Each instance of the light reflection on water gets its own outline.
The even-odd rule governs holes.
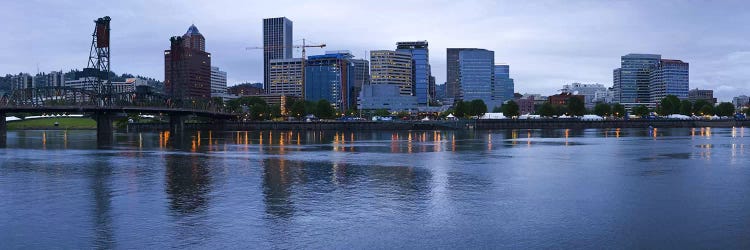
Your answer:
[[[660,129],[512,130],[465,132],[443,131],[363,131],[359,132],[283,131],[192,132],[181,137],[168,132],[117,134],[113,149],[96,150],[96,134],[92,131],[9,131],[7,149],[0,149],[0,242],[10,248],[155,248],[180,247],[327,248],[536,248],[623,247],[677,247],[750,248],[746,235],[750,235],[750,172],[747,168],[745,128]]]

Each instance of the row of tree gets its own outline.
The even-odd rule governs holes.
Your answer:
[[[248,119],[255,120],[270,120],[283,117],[282,110],[280,105],[270,105],[265,101],[258,97],[242,97],[226,102],[227,111],[245,114]],[[288,102],[284,108],[287,110],[287,116],[301,119],[311,114],[318,118],[325,119],[333,119],[337,117],[337,112],[328,100],[319,100],[318,102],[299,100],[293,102]]]

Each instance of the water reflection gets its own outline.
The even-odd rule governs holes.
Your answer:
[[[91,171],[93,171],[90,184],[90,189],[93,194],[93,209],[92,213],[93,217],[95,235],[93,245],[101,249],[113,249],[115,242],[113,230],[112,207],[112,181],[111,179],[112,171],[111,167],[107,161],[95,161]]]
[[[210,172],[206,163],[203,158],[196,155],[165,154],[164,156],[166,180],[166,186],[165,190],[169,199],[170,209],[177,215],[192,215],[204,212],[208,205],[211,181]]]

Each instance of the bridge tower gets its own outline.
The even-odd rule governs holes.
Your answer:
[[[98,77],[90,78],[91,79],[86,87],[95,92],[97,96],[97,103],[101,106],[110,106],[112,103],[113,90],[111,86],[110,75],[110,24],[111,18],[108,16],[107,16],[94,20],[95,24],[95,28],[92,36],[92,40],[87,67],[88,68],[94,69]]]

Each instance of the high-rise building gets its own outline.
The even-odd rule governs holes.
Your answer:
[[[668,95],[674,95],[683,100],[688,98],[689,84],[689,64],[679,60],[661,59],[658,64],[653,66],[650,70],[650,102],[655,103],[659,102]]]
[[[465,101],[471,101],[477,99],[483,100],[485,104],[490,110],[499,104],[494,97],[493,87],[494,81],[494,70],[495,66],[494,61],[494,51],[483,49],[462,49],[459,53],[459,84],[460,88],[459,99]]]
[[[219,94],[227,93],[227,74],[225,71],[221,71],[220,68],[216,67],[211,67],[211,92],[212,96]]]
[[[350,61],[353,57],[349,52],[343,51],[329,52],[323,55],[309,56],[305,66],[305,100],[316,101],[324,99],[330,102],[334,108],[340,111],[345,112],[356,105],[356,97],[353,93],[354,89],[355,75],[355,65]]]
[[[269,88],[271,80],[270,72],[271,68],[271,61],[277,59],[292,59],[293,35],[293,22],[285,17],[278,17],[276,18],[269,18],[263,19],[263,35],[264,57],[264,88],[267,92],[272,88]]]
[[[189,28],[187,32],[183,35],[183,45],[187,48],[200,51],[205,51],[205,39],[194,24],[189,27]]]
[[[417,101],[415,96],[401,94],[401,90],[398,85],[388,84],[368,84],[363,86],[362,90],[359,95],[359,99],[360,109],[365,110],[371,110],[386,109],[392,112],[408,111],[409,112],[417,110]]]
[[[362,59],[351,59],[351,61],[354,65],[354,85],[352,94],[355,98],[358,97],[364,85],[370,84],[370,64],[368,60]]]
[[[11,78],[11,90],[17,90],[33,88],[33,78],[30,74],[26,73],[21,73],[17,75],[13,75]]]
[[[651,68],[657,65],[661,59],[661,55],[653,54],[629,54],[621,57],[621,67],[613,71],[613,75],[615,102],[621,103],[631,107],[643,103],[650,103],[650,74]]]
[[[412,72],[412,95],[417,96],[418,103],[421,105],[427,105],[431,101],[433,101],[434,97],[429,95],[431,71],[431,67],[429,61],[429,56],[428,41],[414,41],[412,42],[397,42],[397,51],[406,52],[410,54],[412,58],[412,63],[413,67]]]
[[[376,50],[370,52],[371,74],[370,84],[391,84],[398,85],[400,89],[399,93],[402,95],[412,95],[412,63],[411,54],[407,52],[386,50]]]
[[[495,65],[495,73],[493,91],[495,100],[500,103],[513,99],[514,93],[514,79],[510,78],[510,74],[509,65],[505,64]]]
[[[458,48],[447,48],[447,64],[446,93],[446,97],[456,99],[460,99],[460,92],[459,69],[459,52],[464,49]]]
[[[271,95],[277,95],[290,96],[300,98],[304,97],[303,83],[304,79],[303,68],[303,59],[299,58],[290,58],[288,59],[271,59],[269,66],[269,80],[266,91]]]
[[[191,25],[186,34],[182,36],[175,36],[170,39],[171,44],[169,50],[164,51],[165,65],[165,73],[164,92],[169,96],[176,99],[190,99],[211,98],[211,54],[204,51],[205,47],[205,40],[194,25]]]

